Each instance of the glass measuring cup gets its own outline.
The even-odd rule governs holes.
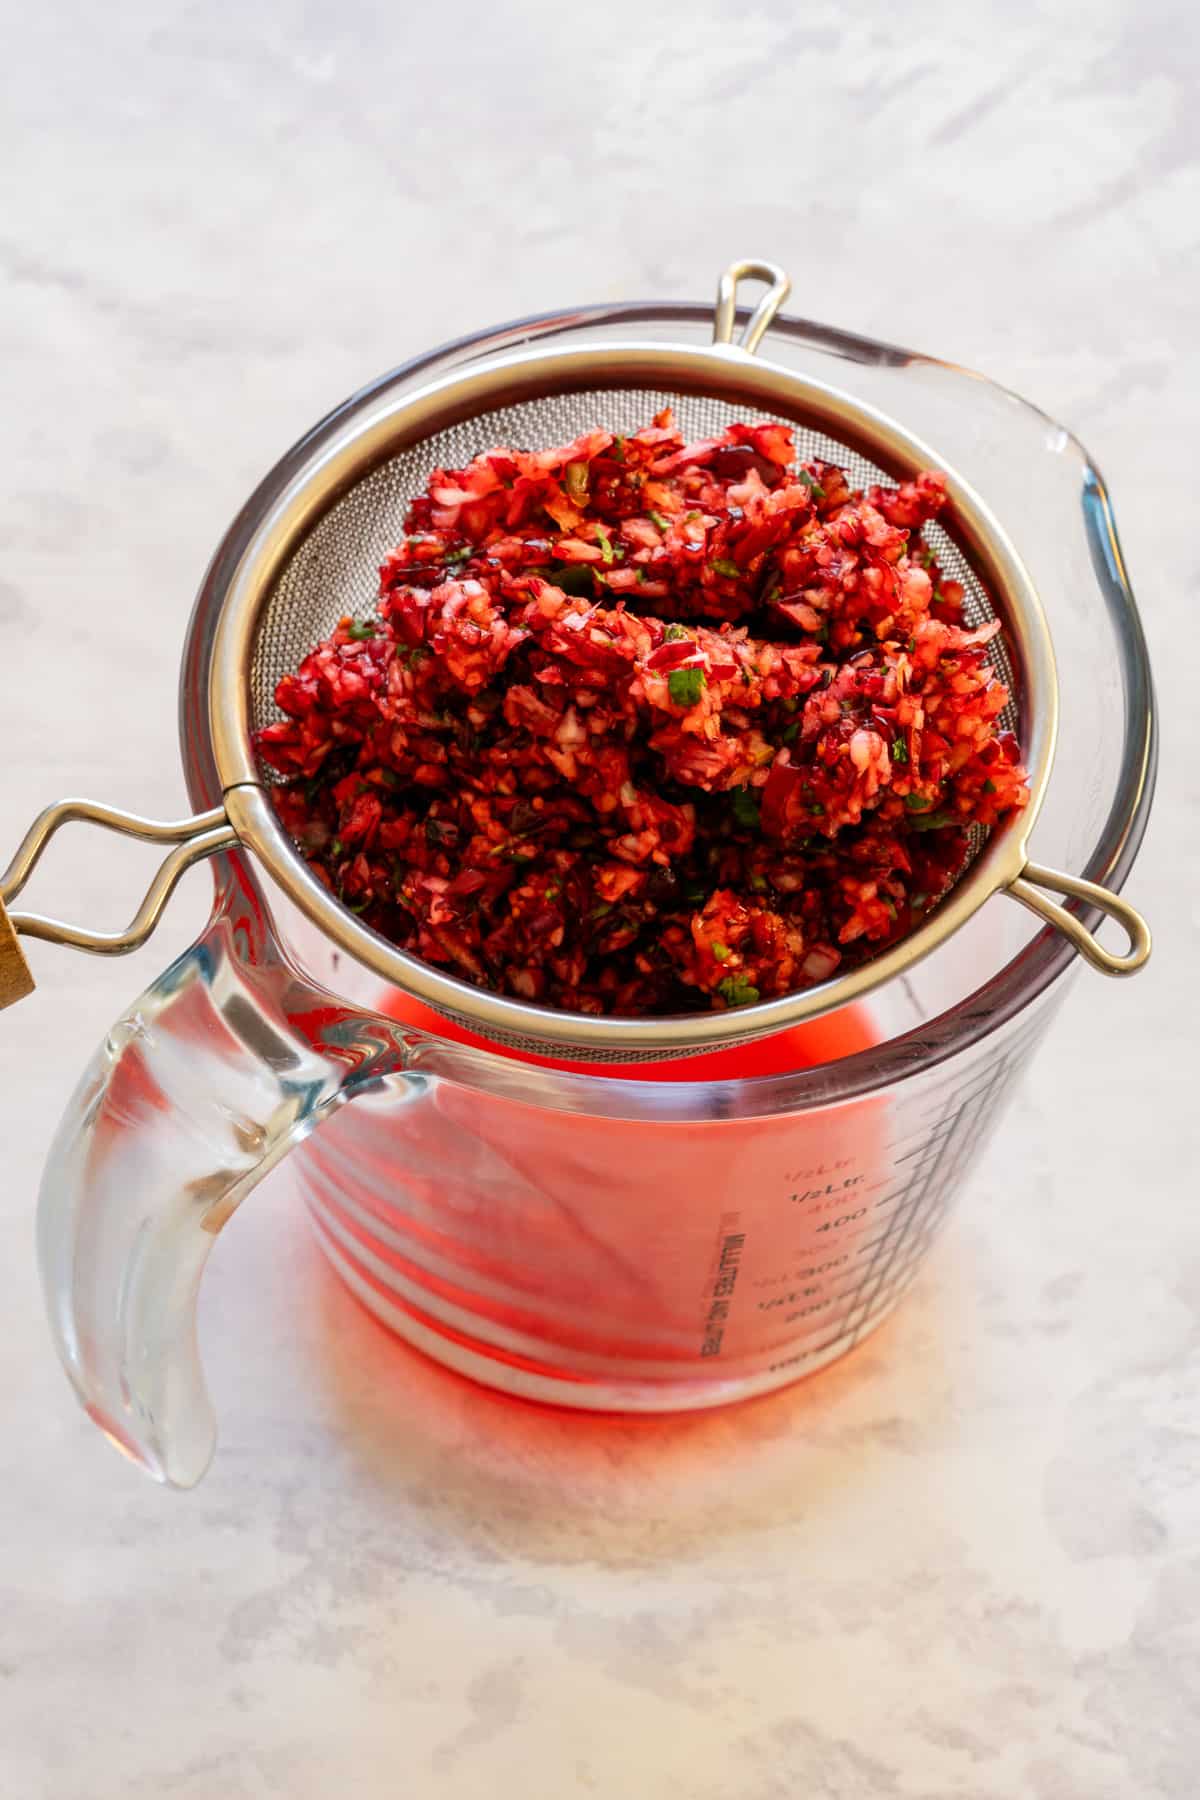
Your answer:
[[[197,1479],[212,1452],[213,1427],[195,1349],[195,1293],[212,1239],[257,1179],[289,1150],[323,1246],[345,1280],[388,1323],[437,1358],[504,1389],[576,1406],[649,1410],[709,1405],[778,1386],[839,1356],[884,1317],[911,1278],[952,1195],[1060,996],[1074,952],[1015,908],[987,907],[939,952],[869,1004],[716,1066],[709,1058],[621,1072],[537,1064],[465,1041],[432,1015],[423,1016],[330,946],[235,851],[216,862],[217,904],[205,933],[112,1029],[64,1118],[47,1168],[38,1230],[43,1269],[59,1349],[85,1405],[111,1437],[153,1473],[183,1486]],[[1060,665],[1061,748],[1035,841],[1039,858],[1119,888],[1140,840],[1152,781],[1153,723],[1145,654],[1103,487],[1077,443],[1032,408],[962,371],[795,321],[780,321],[779,359],[836,379],[940,447],[1005,520],[1044,597]],[[640,335],[703,340],[711,324],[707,307],[601,308],[479,335],[387,378],[401,386],[531,335],[583,343],[636,326]],[[236,521],[202,591],[184,661],[180,708],[189,788],[197,812],[218,802],[201,701],[214,593],[244,531]]]

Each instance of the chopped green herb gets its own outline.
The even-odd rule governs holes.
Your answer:
[[[722,963],[728,960],[731,954],[730,948],[721,942],[713,942],[711,946],[713,956],[718,962]]]
[[[354,902],[344,901],[350,910],[357,914],[361,914],[370,903],[370,896],[358,901]]]
[[[820,816],[824,815],[826,809],[822,803],[814,801],[809,804],[809,812],[814,816]]]
[[[785,744],[789,744],[795,741],[800,731],[800,722],[794,719],[784,730],[781,736],[781,741]]]
[[[756,1003],[760,997],[760,990],[745,976],[740,974],[727,977],[719,984],[718,991],[730,1007]]]
[[[935,558],[931,550],[924,548],[920,553],[917,560],[926,571],[930,570],[934,566]]]
[[[750,877],[750,885],[753,891],[759,892],[763,892],[767,891],[769,885],[766,879],[761,875],[755,874]]]
[[[698,509],[692,509],[685,514],[684,518],[684,522],[689,524],[701,519],[703,513]]]
[[[465,545],[446,552],[442,560],[446,564],[454,565],[464,563],[470,559],[474,553],[473,546]]]
[[[733,579],[739,579],[742,573],[736,562],[728,558],[717,558],[710,563],[710,567],[720,575]]]
[[[563,592],[574,597],[586,597],[594,591],[594,581],[591,567],[586,563],[561,564],[550,572],[550,581]]]
[[[922,910],[928,903],[928,895],[923,892],[918,892],[910,896],[910,908],[914,911]]]
[[[781,583],[774,582],[767,590],[764,596],[764,604],[770,604],[779,598],[783,591]]]
[[[894,921],[897,916],[897,909],[890,897],[883,896],[883,904],[888,915]]]
[[[708,899],[708,890],[697,884],[692,884],[684,887],[683,897],[686,904],[690,906],[703,906]]]
[[[989,777],[982,785],[982,792],[989,795],[996,793],[996,784]]]
[[[613,903],[601,901],[593,907],[589,916],[594,921],[604,917],[613,910]]]
[[[676,623],[672,623],[667,625],[664,635],[664,641],[669,642],[686,640],[690,639],[692,634],[685,626]]]
[[[558,897],[561,891],[559,885],[553,885],[545,889],[544,894],[544,898],[548,901],[552,900]]]
[[[825,499],[825,490],[816,477],[806,469],[802,468],[797,471],[798,476],[809,488],[814,498]]]
[[[902,738],[898,738],[893,741],[891,748],[891,759],[894,763],[903,765],[909,763],[909,757],[906,742]]]
[[[668,687],[670,698],[675,704],[685,707],[694,706],[699,700],[706,683],[704,671],[696,666],[672,671],[668,677]]]
[[[358,642],[369,640],[375,636],[377,628],[376,622],[354,620],[347,628],[347,636],[352,640]]]
[[[614,551],[609,532],[602,526],[596,525],[596,538],[600,548],[605,565],[611,565],[614,561]]]
[[[653,523],[660,533],[666,533],[669,528],[669,522],[663,515],[656,511],[650,510],[647,514],[648,519]]]
[[[609,452],[610,457],[619,463],[624,463],[626,459],[625,445],[627,439],[622,435],[616,435]]]
[[[943,811],[935,813],[924,813],[911,821],[913,829],[921,831],[931,831],[957,825],[962,822],[954,815]]]
[[[733,789],[731,794],[733,814],[738,824],[747,827],[757,827],[760,823],[760,810],[758,802],[751,790],[743,787]]]
[[[580,507],[587,503],[589,487],[589,473],[588,464],[584,461],[577,461],[566,465],[564,483],[568,497],[575,506]]]
[[[905,796],[904,804],[910,812],[921,813],[928,811],[934,804],[933,800],[925,798],[919,795],[911,793]]]
[[[340,837],[335,837],[330,847],[330,856],[335,861],[341,860],[344,854],[344,846]]]

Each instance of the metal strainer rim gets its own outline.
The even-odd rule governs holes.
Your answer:
[[[216,626],[208,698],[213,749],[231,823],[286,893],[339,947],[386,981],[481,1032],[583,1054],[616,1051],[632,1056],[706,1049],[775,1031],[848,1003],[902,972],[942,943],[993,893],[1021,875],[1026,841],[1045,791],[1057,727],[1057,686],[1048,628],[1034,585],[999,522],[962,477],[946,467],[957,538],[975,561],[1003,619],[1008,644],[1019,664],[1025,752],[1030,774],[1030,804],[1024,813],[996,830],[964,876],[920,927],[876,958],[811,988],[732,1012],[629,1018],[558,1012],[481,990],[399,949],[363,925],[313,877],[279,824],[261,778],[251,739],[249,676],[258,619],[281,569],[296,546],[347,488],[391,454],[453,421],[538,394],[570,388],[666,387],[739,399],[826,430],[899,475],[946,464],[936,452],[890,419],[839,390],[725,344],[701,348],[634,340],[584,348],[557,347],[492,356],[399,400],[385,393],[348,419],[337,434],[308,457],[258,525],[233,572]]]

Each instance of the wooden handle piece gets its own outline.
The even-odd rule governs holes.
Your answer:
[[[24,998],[34,991],[35,983],[3,901],[0,899],[0,1010]]]

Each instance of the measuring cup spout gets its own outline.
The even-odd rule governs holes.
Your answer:
[[[279,951],[260,899],[247,882],[223,883],[218,906],[202,937],[161,976],[111,1029],[89,1066],[62,1121],[46,1167],[39,1201],[38,1248],[48,1311],[60,1355],[83,1406],[114,1444],[157,1479],[187,1488],[202,1477],[215,1447],[214,1418],[197,1350],[196,1307],[200,1278],[216,1235],[257,1181],[332,1110],[366,1088],[406,1084],[407,1042],[400,1026],[346,1005],[302,978]]]

